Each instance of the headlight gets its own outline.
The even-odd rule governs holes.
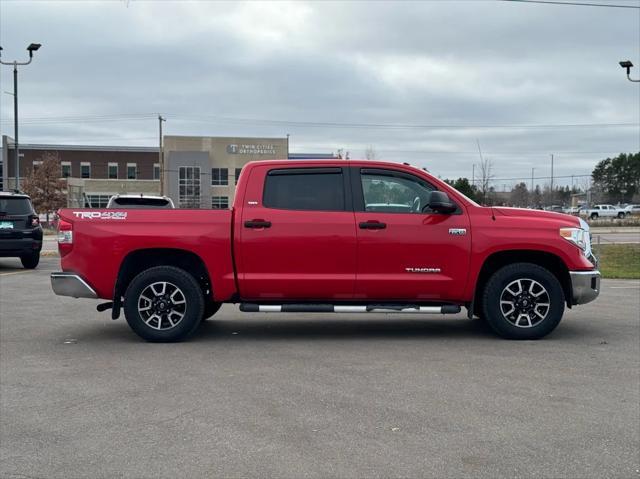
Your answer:
[[[573,243],[580,248],[587,257],[591,256],[591,245],[589,227],[587,223],[580,218],[580,228],[573,227],[561,228],[559,231],[561,237]]]

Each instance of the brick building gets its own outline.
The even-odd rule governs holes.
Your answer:
[[[333,158],[333,154],[299,153],[289,154],[289,138],[204,137],[200,136],[165,136],[163,140],[164,146],[164,194],[172,198],[177,207],[228,208],[233,202],[236,182],[242,168],[249,161],[287,158],[306,159]],[[60,163],[60,177],[67,181],[68,207],[105,207],[111,195],[126,193],[156,195],[160,194],[160,161],[157,147],[89,146],[68,145],[20,144],[20,182],[35,169],[47,154],[54,154]],[[0,190],[10,190],[15,188],[15,148],[11,137],[3,136],[0,160]]]

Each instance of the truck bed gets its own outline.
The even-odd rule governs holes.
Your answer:
[[[96,291],[99,298],[112,299],[116,279],[121,266],[127,255],[134,251],[158,249],[160,254],[170,254],[176,250],[188,251],[199,256],[209,268],[210,279],[217,287],[213,293],[217,301],[227,299],[235,292],[234,268],[232,261],[232,234],[233,214],[232,210],[144,209],[62,209],[60,213],[60,219],[73,225],[73,248],[67,253],[61,252],[61,263],[63,271],[82,271],[85,279]]]

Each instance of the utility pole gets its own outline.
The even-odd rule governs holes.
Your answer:
[[[159,127],[159,159],[160,181],[160,195],[164,197],[164,163],[163,146],[163,142],[162,123],[167,120],[160,115],[158,115]]]
[[[535,168],[532,168],[531,171],[531,192],[533,195],[534,187],[534,174]]]
[[[14,90],[13,94],[14,98],[14,140],[15,162],[15,182],[14,189],[19,190],[19,161],[20,156],[19,149],[18,122],[18,91],[17,74],[18,72],[17,67],[18,65],[22,66],[30,64],[33,58],[33,52],[37,51],[41,46],[41,44],[31,43],[27,48],[29,55],[29,60],[25,62],[11,61],[13,62],[3,62],[0,58],[0,64],[5,65],[13,65],[13,74]],[[2,47],[0,47],[0,54],[1,56]]]
[[[551,154],[551,172],[550,187],[552,198],[553,200],[553,196],[554,176],[554,156],[555,155]]]
[[[475,185],[475,162],[472,166],[472,189]]]

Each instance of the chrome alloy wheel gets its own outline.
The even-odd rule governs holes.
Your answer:
[[[523,328],[528,328],[536,326],[546,318],[550,310],[550,298],[549,294],[542,284],[532,279],[527,278],[523,278],[511,282],[502,291],[500,299],[500,307],[503,317],[515,326]]]
[[[143,290],[138,299],[138,311],[140,316],[147,326],[157,330],[168,330],[173,328],[178,325],[185,315],[187,308],[186,300],[182,291],[175,284],[165,281],[152,283]]]

